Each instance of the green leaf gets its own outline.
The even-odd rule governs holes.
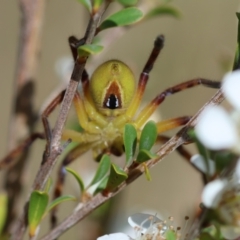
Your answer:
[[[5,223],[7,214],[7,194],[5,193],[0,193],[0,236]]]
[[[118,166],[112,163],[109,177],[106,189],[109,191],[112,191],[118,187],[122,182],[126,180],[128,176],[127,173],[125,173],[123,169],[122,169]]]
[[[172,230],[168,230],[166,233],[166,240],[176,240],[176,235]]]
[[[94,0],[94,9],[96,9],[97,10],[101,5],[103,1],[104,0]]]
[[[94,54],[96,54],[102,51],[103,50],[103,46],[98,45],[94,44],[87,44],[80,46],[78,49],[78,55],[81,56],[87,57],[88,56]]]
[[[143,16],[143,13],[137,8],[133,7],[129,7],[121,10],[118,12],[112,15],[102,22],[98,30],[99,31],[118,26],[124,26],[129,25],[135,23],[140,20]]]
[[[105,176],[100,182],[96,189],[95,190],[93,195],[95,195],[100,192],[101,192],[105,189],[106,189],[109,177],[110,176]]]
[[[66,168],[66,171],[72,174],[77,181],[80,188],[81,192],[84,192],[85,189],[83,180],[81,178],[79,174],[72,169],[70,168]]]
[[[137,157],[136,161],[139,163],[142,163],[151,159],[155,159],[159,156],[155,154],[154,154],[149,151],[145,149],[141,149],[138,154]]]
[[[219,173],[227,167],[231,165],[238,157],[234,154],[227,151],[222,151],[220,152],[209,152],[211,153],[211,157],[209,158],[213,159],[216,165],[216,168]]]
[[[48,178],[47,182],[44,189],[44,192],[49,193],[50,190],[52,185],[52,179],[50,178]]]
[[[154,121],[151,121],[147,122],[142,131],[140,138],[139,145],[139,149],[141,150],[143,149],[150,150],[155,143],[157,138],[158,133],[157,132],[157,127],[155,122]]]
[[[83,5],[84,5],[84,6],[89,12],[90,14],[92,11],[92,7],[91,0],[76,0],[79,2]]]
[[[144,164],[144,172],[147,180],[150,181],[151,181],[151,176],[148,168],[146,164]]]
[[[137,4],[138,2],[138,0],[116,0],[125,7],[133,6]]]
[[[163,16],[168,15],[176,18],[180,18],[181,15],[178,9],[174,7],[166,5],[162,5],[157,7],[156,7],[149,11],[144,17],[144,19],[148,19],[159,16]]]
[[[44,214],[48,204],[48,198],[49,198],[47,193],[38,191],[33,191],[30,197],[28,213],[29,231],[30,238],[31,236],[32,238],[35,234],[35,232]]]
[[[96,173],[91,183],[90,182],[90,186],[93,185],[103,179],[103,178],[107,173],[109,170],[111,163],[109,155],[105,155],[107,154],[103,155],[101,159]]]
[[[76,197],[69,195],[63,195],[65,196],[61,196],[55,199],[51,202],[47,208],[46,213],[51,211],[53,208],[61,203],[68,201],[76,201]]]
[[[126,124],[124,130],[123,139],[124,137],[124,144],[126,156],[126,164],[129,165],[130,165],[131,162],[134,155],[136,149],[137,139],[137,132],[135,128],[132,124]]]
[[[240,13],[238,12],[236,13],[238,20],[238,28],[237,43],[237,47],[236,51],[235,56],[233,67],[233,71],[234,70],[240,69]]]

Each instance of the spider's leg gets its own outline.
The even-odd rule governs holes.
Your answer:
[[[45,139],[45,135],[42,133],[33,133],[32,135],[27,138],[19,145],[14,149],[6,156],[2,159],[0,161],[0,170],[4,168],[6,168],[11,167],[15,162],[16,164],[17,159],[21,156],[22,152],[29,148],[32,143],[37,139]]]
[[[155,62],[164,44],[164,37],[165,36],[161,35],[156,38],[156,39],[154,43],[154,46],[146,64],[145,65],[139,79],[137,90],[134,96],[132,101],[127,110],[126,113],[118,117],[113,121],[114,125],[118,127],[122,127],[126,122],[132,119],[138,109],[139,105],[140,105],[145,88],[149,78],[149,74],[152,69]]]
[[[6,156],[2,159],[0,161],[0,169],[12,166],[17,160],[21,153],[31,146],[32,143],[37,139],[43,139],[47,138],[49,142],[50,141],[51,135],[51,131],[49,128],[48,121],[47,123],[47,118],[49,115],[62,100],[65,93],[65,89],[52,100],[52,101],[43,112],[41,116],[42,116],[43,125],[44,125],[45,134],[41,133],[34,133],[23,141],[14,149]]]
[[[74,130],[68,129],[67,129],[63,130],[63,131],[61,139],[63,140],[67,140],[70,139],[74,142],[76,142],[82,144],[83,144],[96,141],[101,140],[101,135],[94,134],[90,134],[86,132],[78,132]]]
[[[61,196],[62,194],[63,186],[65,179],[66,172],[65,167],[74,161],[78,157],[94,147],[99,143],[97,142],[90,142],[92,143],[80,144],[79,144],[75,147],[66,155],[59,168],[58,172],[57,179],[54,189],[54,196],[53,198],[55,199]],[[56,207],[52,210],[51,215],[51,227],[53,228],[56,226],[57,222],[57,215],[56,217],[57,211],[57,207]]]
[[[140,113],[136,119],[136,127],[139,128],[144,125],[147,120],[161,103],[165,100],[166,97],[179,92],[186,89],[201,85],[212,88],[217,88],[217,89],[221,87],[221,82],[214,81],[206,79],[200,78],[196,78],[198,79],[193,79],[174,86],[165,90],[154,98]]]
[[[182,116],[184,117],[180,117],[164,120],[157,123],[157,129],[158,133],[161,133],[166,131],[171,130],[180,126],[182,126],[186,124],[191,118],[192,117],[186,116]]]
[[[88,115],[88,114],[84,105],[84,102],[79,94],[80,93],[75,93],[74,99],[73,100],[74,104],[77,114],[80,126],[87,132],[94,134],[100,134],[102,130],[101,129],[98,125],[91,121],[89,121],[89,117],[92,120]]]

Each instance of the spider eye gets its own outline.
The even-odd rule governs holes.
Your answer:
[[[104,63],[97,68],[93,74],[90,83],[90,89],[91,95],[96,106],[100,112],[107,112],[103,109],[110,109],[112,110],[117,109],[121,109],[123,110],[127,108],[131,101],[133,97],[135,90],[135,81],[134,76],[132,72],[128,66],[122,62],[117,60],[111,60]]]

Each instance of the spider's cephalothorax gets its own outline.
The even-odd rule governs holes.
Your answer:
[[[134,76],[132,72],[128,66],[122,62],[118,60],[111,60],[104,63],[97,68],[94,72],[91,78],[90,83],[90,90],[91,96],[95,105],[99,112],[106,116],[117,116],[125,112],[131,101],[134,95],[135,89],[135,80]]]

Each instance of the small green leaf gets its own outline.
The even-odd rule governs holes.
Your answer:
[[[133,6],[137,4],[138,2],[138,0],[116,0],[125,7]]]
[[[96,173],[91,183],[90,182],[90,186],[93,185],[103,179],[103,178],[107,173],[109,170],[111,163],[109,155],[105,155],[107,154],[103,155],[101,159]]]
[[[126,156],[126,163],[128,166],[131,162],[134,155],[136,149],[137,139],[137,132],[134,126],[130,124],[126,124],[124,130],[123,139],[124,137],[124,144]]]
[[[33,237],[38,226],[39,225],[44,214],[48,204],[48,198],[49,198],[47,193],[38,191],[33,191],[30,198],[29,204],[28,215],[29,229],[29,233],[30,237]]]
[[[84,192],[85,189],[83,180],[81,178],[79,174],[72,169],[70,168],[66,168],[66,171],[72,174],[77,181],[79,185],[81,192]]]
[[[102,51],[103,50],[103,46],[98,45],[94,44],[87,44],[83,45],[78,48],[78,52],[79,56],[85,56],[83,57],[87,56],[86,57],[93,54],[96,54]]]
[[[162,5],[157,7],[156,7],[149,11],[144,17],[144,19],[149,19],[154,17],[168,15],[176,18],[180,18],[181,14],[180,14],[179,10],[174,7],[166,5]]]
[[[110,176],[105,176],[100,182],[96,189],[95,188],[94,195],[95,195],[100,192],[101,192],[105,189],[106,189],[109,177]]]
[[[154,121],[150,121],[148,122],[147,122],[142,131],[140,138],[139,145],[139,149],[141,150],[143,149],[150,150],[156,141],[158,133],[157,132],[157,127],[155,122]]]
[[[104,0],[94,0],[94,9],[96,9],[97,10],[101,5],[103,1]]]
[[[47,182],[44,189],[44,192],[49,193],[50,190],[52,185],[52,179],[50,178],[48,178]]]
[[[240,13],[238,12],[236,13],[238,20],[238,29],[237,42],[237,46],[235,56],[233,67],[233,71],[234,70],[240,69]]]
[[[143,13],[137,8],[133,7],[129,7],[121,10],[118,12],[112,15],[102,22],[98,30],[99,31],[118,26],[124,26],[129,25],[135,23],[140,20],[143,16]]]
[[[5,223],[7,214],[7,194],[5,193],[0,193],[0,236]]]
[[[92,7],[91,0],[76,0],[79,2],[83,5],[84,5],[84,6],[89,12],[90,14],[92,11]]]
[[[106,189],[109,191],[112,191],[118,187],[122,182],[126,180],[128,176],[127,173],[125,173],[123,169],[122,169],[118,166],[112,163],[109,177]]]
[[[141,149],[138,154],[137,157],[136,161],[139,163],[142,163],[151,159],[155,159],[159,156],[155,154],[154,154],[149,151],[145,149]]]
[[[146,164],[144,164],[144,172],[147,180],[150,181],[151,181],[151,177],[150,172]]]
[[[61,203],[68,201],[76,201],[76,197],[69,195],[63,195],[65,196],[61,196],[55,199],[51,202],[47,208],[46,213],[51,211],[53,208]]]
[[[176,235],[172,230],[168,230],[166,233],[166,240],[176,240]]]

